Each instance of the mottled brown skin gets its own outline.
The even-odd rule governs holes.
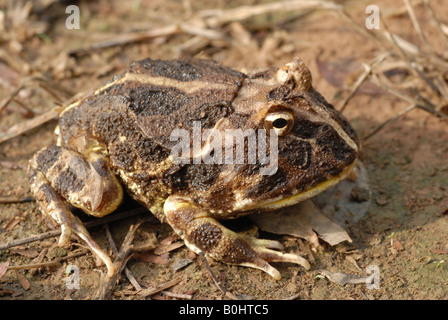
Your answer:
[[[298,263],[308,269],[309,265],[302,257],[273,250],[283,248],[278,242],[258,239],[238,234],[223,227],[218,221],[261,211],[272,210],[302,201],[326,189],[346,176],[357,159],[358,143],[356,134],[347,121],[312,88],[310,72],[298,58],[282,68],[251,75],[247,75],[221,66],[211,61],[197,59],[165,61],[146,59],[132,64],[127,71],[86,98],[67,107],[60,115],[57,146],[48,147],[37,153],[30,162],[30,178],[31,188],[43,211],[61,225],[63,232],[59,243],[64,244],[72,230],[106,263],[110,275],[114,269],[110,260],[91,238],[78,219],[71,214],[68,205],[73,205],[94,216],[103,216],[112,212],[120,205],[123,197],[122,185],[137,200],[150,209],[161,221],[169,223],[191,249],[226,263],[243,265],[262,269],[278,280],[281,274],[267,262],[278,261]],[[278,136],[278,170],[273,175],[260,175],[261,163],[252,164],[175,164],[170,157],[171,150],[176,142],[170,140],[170,135],[176,127],[192,132],[194,122],[200,122],[202,129],[217,129],[225,136],[227,129],[265,129],[284,114],[288,120],[287,130]],[[206,151],[207,139],[202,142],[202,149]]]

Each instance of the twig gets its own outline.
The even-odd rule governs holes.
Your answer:
[[[115,37],[111,40],[108,40],[97,43],[84,48],[73,49],[68,52],[69,55],[76,55],[85,54],[91,51],[99,50],[116,46],[120,46],[135,42],[142,42],[156,37],[172,35],[180,32],[179,25],[169,25],[171,26],[164,27],[146,32],[142,32],[127,34]]]
[[[13,92],[6,98],[3,101],[0,105],[0,112],[4,108],[17,96],[20,91],[33,82],[37,82],[38,86],[45,90],[47,92],[54,98],[58,101],[62,101],[69,97],[73,95],[70,91],[60,86],[60,85],[53,81],[44,77],[40,74],[37,74],[23,79]],[[62,99],[56,91],[60,92],[64,96]]]
[[[416,62],[411,60],[406,53],[398,43],[395,37],[389,30],[386,23],[380,17],[383,28],[383,32],[386,38],[393,46],[396,50],[396,53],[407,63],[409,68],[412,72],[418,76],[438,95],[440,95],[440,91],[436,85],[422,72]]]
[[[41,240],[46,239],[51,237],[55,237],[61,234],[61,230],[54,230],[56,231],[51,231],[28,237],[10,241],[6,243],[0,244],[0,250],[3,250],[16,246]]]
[[[91,228],[103,225],[109,223],[117,221],[140,214],[147,211],[147,209],[142,207],[132,210],[107,216],[97,220],[90,221],[85,223],[86,228]],[[41,240],[49,238],[58,236],[61,234],[61,230],[55,230],[36,235],[11,241],[6,243],[0,244],[0,250],[4,250],[16,246]]]
[[[433,10],[429,3],[429,0],[423,0],[423,2],[427,11],[429,14],[431,19],[436,25],[439,31],[445,39],[448,44],[448,36],[443,30],[443,26],[441,22],[437,19]]]
[[[415,12],[412,6],[409,1],[410,0],[403,0],[414,28],[419,36],[421,40],[424,44],[429,52],[433,53],[433,50],[424,34],[422,29],[416,17]]]
[[[118,251],[114,240],[113,239],[112,235],[110,232],[108,224],[105,224],[106,233],[108,240],[110,246],[115,256],[119,255],[118,254]],[[138,283],[134,276],[132,274],[130,270],[126,267],[124,269],[125,274],[130,282],[134,287],[137,291],[141,290],[142,288]]]
[[[435,107],[428,105],[431,103],[428,101],[420,101],[404,94],[385,85],[381,83],[378,78],[375,74],[372,74],[371,77],[372,81],[376,84],[390,93],[412,104],[415,104],[416,107],[428,112],[445,121],[448,121],[448,116],[438,111],[437,111]]]
[[[167,291],[162,291],[160,292],[167,296],[176,298],[190,300],[192,299],[192,295],[187,294],[183,294],[175,293]]]
[[[198,14],[203,17],[207,25],[213,27],[218,27],[234,21],[240,21],[248,19],[258,15],[283,11],[291,12],[292,11],[306,9],[323,9],[340,11],[343,7],[333,2],[314,0],[297,0],[293,1],[285,1],[249,6],[243,6],[232,9],[224,10],[204,10]]]
[[[233,300],[239,300],[239,299],[226,289],[216,277],[207,260],[203,252],[200,252],[199,255],[205,267],[211,276],[213,281],[218,288],[222,293],[224,295]]]
[[[147,297],[155,294],[159,292],[167,289],[177,284],[183,280],[180,278],[175,278],[177,279],[173,279],[163,284],[161,284],[153,288],[142,289],[142,290],[138,292],[138,295],[142,297]]]
[[[58,117],[59,113],[56,109],[52,109],[32,119],[12,127],[4,134],[0,136],[0,144],[31,130],[45,123]]]
[[[281,300],[294,300],[298,298],[302,293],[303,292],[299,292],[291,296],[287,297]]]
[[[0,204],[20,203],[30,202],[34,201],[34,198],[30,196],[28,197],[10,197],[6,198],[0,197]]]
[[[101,300],[105,300],[109,299],[122,272],[131,256],[133,252],[133,242],[136,232],[139,227],[145,220],[141,219],[134,225],[131,225],[127,234],[123,242],[114,262],[114,271],[113,275],[109,277],[105,275],[102,277],[96,299]]]
[[[389,54],[383,54],[381,55],[375,59],[371,65],[363,64],[365,70],[357,80],[353,86],[351,91],[350,93],[345,99],[342,103],[340,109],[339,107],[340,112],[343,112],[349,101],[355,94],[364,81],[366,80],[371,73],[373,68],[377,65],[381,63],[388,55]]]
[[[86,250],[86,251],[79,252],[65,257],[62,257],[52,261],[38,263],[21,265],[13,266],[8,266],[7,270],[12,270],[31,269],[48,267],[52,267],[58,265],[62,262],[71,259],[79,257],[87,254],[90,252]]]
[[[108,40],[91,45],[85,48],[80,48],[69,51],[69,55],[75,55],[84,54],[96,50],[125,45],[132,43],[145,41],[157,37],[174,35],[183,33],[198,36],[212,40],[216,40],[225,38],[222,32],[215,30],[228,23],[245,20],[258,15],[282,11],[291,11],[303,9],[313,9],[342,10],[342,6],[332,2],[315,0],[295,0],[293,1],[284,1],[258,5],[252,6],[243,6],[232,9],[224,10],[206,10],[202,11],[196,16],[188,20],[163,27],[145,32],[130,33]]]
[[[363,141],[366,141],[381,130],[382,129],[388,124],[394,121],[405,114],[414,109],[417,107],[415,104],[412,104],[412,105],[408,107],[404,110],[399,113],[393,117],[385,121],[373,130],[368,135],[363,138]]]

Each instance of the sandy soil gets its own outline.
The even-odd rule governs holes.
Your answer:
[[[282,274],[282,280],[275,281],[261,271],[211,262],[211,268],[229,291],[240,298],[281,299],[292,297],[301,299],[448,299],[448,143],[448,124],[421,110],[414,110],[390,124],[366,141],[362,139],[373,129],[408,106],[407,102],[379,90],[367,90],[354,96],[344,112],[359,134],[363,143],[361,158],[369,173],[372,202],[366,215],[347,229],[354,242],[331,247],[325,244],[313,255],[314,263],[310,271],[286,264],[275,264]],[[205,1],[184,1],[181,6],[175,1],[132,1],[125,5],[118,1],[80,2],[81,27],[78,31],[65,29],[65,7],[57,3],[26,20],[36,29],[45,20],[47,28],[28,39],[16,25],[16,43],[9,42],[2,47],[0,62],[2,69],[0,92],[2,100],[31,72],[41,72],[74,93],[90,90],[121,71],[132,61],[149,56],[153,58],[172,58],[191,55],[211,58],[238,69],[249,69],[283,64],[296,55],[302,57],[312,72],[315,87],[331,102],[338,106],[347,94],[347,79],[350,63],[368,62],[381,52],[381,48],[330,12],[269,14],[252,19],[245,26],[252,36],[247,39],[236,24],[224,28],[233,37],[233,42],[215,41],[197,52],[178,52],[193,36],[184,34],[157,38],[124,46],[94,51],[73,58],[63,54],[66,50],[79,48],[132,31],[156,29],[190,17],[201,10],[214,8],[225,9],[238,7],[243,1],[220,1],[213,7]],[[98,266],[91,254],[87,253],[51,267],[21,270],[8,270],[0,279],[0,299],[90,299],[95,298],[103,266]],[[182,245],[165,255],[156,257],[149,251],[133,258],[126,265],[142,287],[151,288],[175,279],[180,280],[166,291],[173,293],[190,295],[192,299],[221,299],[222,295],[211,279],[201,260]],[[0,199],[23,198],[30,196],[26,170],[28,159],[39,149],[54,143],[53,130],[57,122],[51,121],[40,127],[0,145]],[[0,203],[0,243],[49,231],[54,227],[39,211],[35,202]],[[85,250],[80,242],[74,241],[62,248],[55,247],[56,238],[49,238],[0,251],[0,263],[8,261],[10,266],[52,261]],[[421,45],[401,2],[376,1],[383,13],[395,13],[385,18],[390,29],[409,41]],[[336,284],[320,276],[323,270],[364,276],[368,265],[377,265],[380,272],[380,289],[368,289],[365,284]],[[31,85],[21,91],[17,100],[35,113],[40,114],[54,106],[55,99],[39,86]],[[153,241],[156,246],[176,240],[170,227],[151,221],[142,225],[137,234],[136,241]],[[0,113],[0,133],[29,119],[18,102],[13,102]],[[111,299],[142,299],[126,277],[122,276]],[[133,217],[109,224],[110,233],[119,246],[129,228],[139,218]],[[69,264],[80,267],[80,289],[67,290],[65,270]],[[345,2],[347,11],[361,26],[366,17],[364,1]],[[295,237],[262,234],[285,243],[286,249],[309,255]],[[443,46],[428,19],[420,19],[433,46],[443,51]],[[431,2],[442,22],[447,23],[448,5],[441,0]],[[109,247],[104,227],[97,227],[90,231],[101,246]],[[317,62],[336,67],[334,73],[324,73]],[[177,271],[172,270],[182,258],[192,262]],[[154,299],[174,299],[163,292],[150,296]],[[5,58],[4,52],[14,53],[19,60]],[[418,17],[425,17],[422,7],[417,7]],[[128,200],[121,211],[136,204]],[[331,83],[330,75],[337,79]]]

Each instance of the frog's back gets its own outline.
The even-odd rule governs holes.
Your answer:
[[[197,59],[163,61],[147,59],[135,62],[124,73],[94,92],[92,95],[69,106],[62,112],[59,125],[59,145],[66,145],[71,137],[85,133],[104,140],[108,144],[114,164],[131,171],[136,156],[140,156],[144,162],[161,162],[175,143],[169,140],[173,129],[180,128],[191,131],[195,121],[200,121],[203,129],[212,128],[218,120],[231,114],[233,110],[231,105],[237,94],[245,75],[228,68],[223,67],[212,61]]]

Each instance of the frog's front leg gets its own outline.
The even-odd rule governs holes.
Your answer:
[[[73,205],[94,216],[101,217],[115,210],[122,201],[123,195],[122,187],[110,169],[105,146],[91,137],[85,136],[80,136],[71,140],[69,146],[65,147],[53,146],[43,149],[34,155],[29,164],[29,174],[31,190],[42,211],[61,226],[61,234],[58,245],[62,246],[66,243],[72,232],[79,236],[88,246],[94,254],[104,262],[108,270],[108,276],[112,275],[114,270],[113,265],[109,257],[92,238],[80,220],[72,214],[69,205]]]
[[[182,238],[190,249],[197,253],[203,252],[208,256],[214,259],[225,263],[245,266],[260,269],[271,275],[274,279],[279,280],[281,276],[278,270],[271,266],[268,262],[284,262],[295,263],[301,265],[308,270],[310,267],[308,261],[298,255],[280,252],[270,249],[282,249],[283,247],[279,242],[271,240],[262,240],[248,235],[236,233],[224,227],[208,212],[195,205],[186,197],[172,195],[165,201],[164,210],[168,222],[173,228]]]

